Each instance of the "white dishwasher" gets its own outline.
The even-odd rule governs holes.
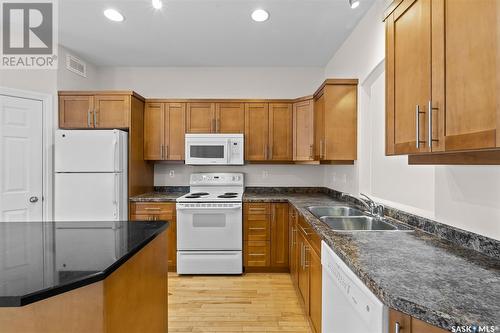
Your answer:
[[[388,332],[388,309],[380,301],[332,250],[326,243],[322,241],[321,257],[322,267],[322,333],[384,333]]]

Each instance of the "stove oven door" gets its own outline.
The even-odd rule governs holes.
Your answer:
[[[242,251],[242,203],[177,203],[177,247],[178,251]]]

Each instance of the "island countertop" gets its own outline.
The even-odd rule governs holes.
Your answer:
[[[111,222],[8,222],[0,223],[0,256],[0,307],[19,307],[103,280],[107,277],[169,227],[167,222]]]

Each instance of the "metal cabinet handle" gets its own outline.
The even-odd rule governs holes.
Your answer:
[[[426,112],[420,111],[420,105],[416,105],[415,116],[416,114],[416,148],[419,149],[420,149],[420,144],[426,141],[420,141],[420,115]]]
[[[88,110],[87,121],[87,127],[90,128],[91,126],[91,112],[92,111]]]
[[[306,236],[310,235],[309,234],[300,224],[299,227]]]
[[[397,323],[396,321],[395,326],[395,333],[400,333],[401,326],[398,321]]]
[[[249,254],[249,256],[265,256],[265,254]]]
[[[146,207],[143,209],[153,211],[157,211],[161,210],[161,208],[155,207]]]
[[[169,145],[166,145],[165,148],[166,152],[165,150],[165,159],[169,159]]]
[[[216,132],[216,120],[214,119],[212,119],[211,124],[211,132]]]
[[[37,203],[39,201],[38,197],[34,196],[33,196],[29,198],[29,202],[32,203]]]
[[[313,146],[311,143],[310,148],[310,152],[309,157],[310,159],[314,159],[313,154]]]
[[[305,245],[304,246],[304,268],[308,268],[309,267],[309,263],[307,259],[307,254],[309,251],[309,246]]]
[[[249,227],[248,230],[266,230],[266,228],[261,228],[253,227]]]
[[[163,161],[164,157],[164,145],[162,144],[160,146],[161,154],[161,158]]]
[[[302,243],[300,243],[301,248],[300,249],[300,264],[303,269],[304,269],[304,244]]]
[[[320,143],[319,154],[320,160],[323,156],[323,141],[321,138]]]
[[[216,132],[219,133],[220,129],[220,119],[217,118],[215,121],[216,123],[215,122],[216,126]]]
[[[94,110],[94,127],[97,127],[98,125],[97,117],[98,111]]]
[[[428,147],[432,149],[433,145],[433,141],[434,142],[440,141],[436,139],[433,139],[433,112],[434,110],[438,110],[438,108],[433,108],[432,106],[432,102],[433,101],[429,100],[428,105]]]

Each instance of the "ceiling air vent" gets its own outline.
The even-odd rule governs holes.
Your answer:
[[[67,54],[66,57],[66,67],[68,70],[73,72],[83,77],[87,77],[87,67],[86,63],[74,56]]]

